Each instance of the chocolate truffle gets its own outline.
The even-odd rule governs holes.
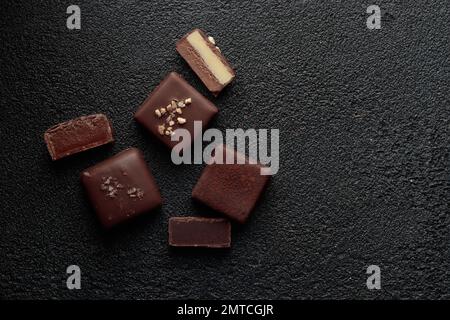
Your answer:
[[[94,115],[84,116],[61,123],[50,128],[45,132],[44,137],[49,152],[51,156],[52,160],[57,160],[70,155],[99,146],[109,143],[114,141],[113,136],[113,132],[109,119],[103,114],[92,114]]]
[[[179,74],[172,72],[157,86],[140,107],[135,114],[135,119],[155,136],[170,148],[178,144],[178,141],[171,141],[171,136],[177,128],[182,128],[187,129],[190,133],[190,141],[182,141],[186,146],[190,145],[195,138],[200,132],[194,132],[194,121],[201,121],[202,131],[208,126],[208,124],[218,111],[214,104],[208,100],[182,78]]]
[[[82,172],[81,177],[82,182],[101,222],[106,227],[110,227],[125,220],[156,208],[160,206],[162,201],[158,188],[141,152],[135,148],[129,148],[104,161],[93,166]]]
[[[264,168],[259,164],[254,164],[250,163],[248,158],[241,154],[224,146],[221,146],[225,158],[227,153],[231,153],[234,159],[243,158],[246,162],[242,164],[224,164],[211,163],[206,166],[192,192],[192,197],[215,210],[219,211],[228,217],[241,223],[244,223],[253,209],[265,186],[269,179],[270,175],[261,175],[261,168]]]

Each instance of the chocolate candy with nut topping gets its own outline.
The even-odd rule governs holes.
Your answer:
[[[226,86],[234,79],[235,75],[234,71],[217,46],[213,37],[206,35],[202,30],[194,29],[177,42],[176,49],[206,86],[216,97],[222,90]]]
[[[93,166],[82,172],[81,177],[82,182],[101,222],[106,227],[110,227],[130,218],[152,210],[160,206],[162,202],[159,190],[141,152],[135,148],[129,148],[104,161]]]
[[[188,83],[177,73],[171,72],[153,91],[143,103],[135,114],[136,121],[142,125],[156,137],[170,148],[179,143],[176,141],[171,141],[171,136],[177,128],[185,128],[190,132],[191,140],[182,142],[189,146],[195,137],[194,128],[194,121],[201,121],[203,131],[207,127],[212,118],[217,114],[218,110],[214,104],[207,99]]]
[[[200,202],[238,222],[243,223],[247,220],[257,201],[261,195],[270,177],[269,175],[261,175],[261,164],[251,164],[246,156],[224,146],[219,146],[216,148],[222,148],[223,160],[227,154],[231,154],[231,158],[235,160],[234,164],[223,164],[211,163],[206,166],[192,192],[192,197]],[[244,164],[237,164],[237,159],[243,159]]]

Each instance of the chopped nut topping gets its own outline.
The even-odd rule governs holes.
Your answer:
[[[139,188],[134,187],[127,189],[127,193],[130,198],[139,198],[139,199],[143,198],[144,194],[143,190]]]
[[[221,50],[217,45],[216,48],[220,53],[221,51]]]
[[[187,118],[178,117],[177,119],[177,115],[181,115],[183,112],[182,108],[186,107],[192,103],[192,98],[189,97],[181,100],[175,99],[171,100],[169,104],[165,107],[162,107],[155,110],[155,115],[160,119],[164,114],[163,124],[158,125],[157,129],[159,134],[169,136],[174,134],[173,130],[177,128],[173,128],[177,124],[181,125],[187,122]]]
[[[111,176],[107,177],[102,177],[102,182],[100,186],[100,189],[105,192],[106,196],[113,198],[117,196],[118,191],[123,188],[123,185],[119,183],[117,179]]]
[[[212,36],[208,36],[208,39],[214,46],[216,43],[213,37]]]
[[[173,119],[174,115],[172,114],[171,114],[166,118],[165,122],[168,123]]]

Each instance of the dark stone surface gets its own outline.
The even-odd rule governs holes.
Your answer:
[[[0,187],[1,194],[0,235],[0,298],[444,298],[450,298],[448,183],[448,129],[449,1],[376,1],[383,9],[382,31],[371,31],[365,28],[367,1],[279,1],[250,2],[162,1],[151,3],[140,1],[77,1],[82,11],[82,31],[68,31],[65,23],[68,1],[0,1],[1,21],[0,131],[2,140]],[[169,71],[176,71],[215,102],[221,112],[211,126],[219,128],[281,128],[281,167],[246,226],[233,225],[233,248],[229,251],[172,251],[167,246],[167,225],[169,216],[215,215],[191,201],[190,194],[203,166],[173,166],[168,150],[132,120],[137,107]],[[130,146],[142,149],[166,200],[162,209],[109,232],[103,232],[79,182],[80,171]],[[214,100],[175,51],[175,41],[195,26],[209,31],[237,71],[236,81]],[[53,163],[47,153],[42,133],[50,126],[74,117],[99,112],[109,115],[118,137],[114,146],[106,146]],[[372,263],[382,266],[382,291],[367,291],[365,269]],[[82,269],[82,290],[70,291],[65,288],[66,266],[77,263]]]

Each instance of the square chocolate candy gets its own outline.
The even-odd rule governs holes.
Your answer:
[[[82,172],[81,177],[82,182],[102,224],[106,227],[110,227],[125,220],[156,208],[160,206],[162,202],[159,190],[141,152],[135,148],[129,148],[104,161],[93,166]]]
[[[228,153],[235,160],[235,164],[225,164],[211,163],[206,166],[192,192],[192,197],[196,200],[203,203],[211,208],[224,214],[230,218],[241,223],[244,223],[253,209],[263,190],[269,179],[270,175],[261,175],[261,165],[256,163],[252,164],[246,156],[226,147],[222,146],[223,153],[223,163],[225,163],[225,158]],[[236,163],[236,159],[243,159],[243,164]]]
[[[171,136],[177,128],[183,128],[189,131],[191,139],[186,142],[190,145],[195,138],[200,132],[194,132],[194,121],[201,121],[202,131],[206,128],[211,119],[215,116],[218,111],[214,104],[207,99],[181,77],[178,73],[172,72],[157,86],[140,107],[135,114],[136,121],[142,125],[160,140],[170,148],[179,143],[176,141],[171,141]]]

